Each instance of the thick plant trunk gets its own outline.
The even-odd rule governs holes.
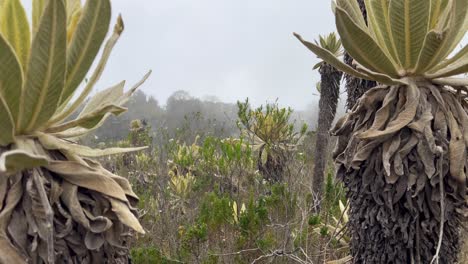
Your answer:
[[[35,263],[39,264],[44,263],[129,263],[129,241],[132,235],[130,228],[122,222],[123,216],[120,206],[134,206],[136,202],[130,189],[130,184],[126,179],[107,172],[105,176],[108,180],[114,180],[124,189],[129,200],[128,205],[118,200],[113,200],[104,194],[74,184],[65,180],[63,175],[42,167],[20,172],[10,176],[0,175],[0,221],[0,263],[10,264]],[[93,167],[93,173],[105,171],[100,165],[90,160],[82,160]],[[50,155],[64,162],[64,157],[61,153],[55,152]],[[136,209],[131,207],[132,212],[136,214]],[[6,149],[0,148],[0,154]]]
[[[319,202],[323,192],[323,185],[329,154],[329,144],[330,136],[329,132],[336,113],[339,96],[340,84],[342,73],[330,65],[325,63],[320,67],[321,81],[321,87],[319,105],[319,114],[318,125],[316,135],[316,141],[314,159],[312,190],[315,197]],[[318,203],[316,209],[317,214],[320,210],[320,203]]]
[[[338,167],[337,177],[343,180],[347,188],[350,207],[348,228],[351,235],[351,251],[354,263],[430,263],[435,255],[439,256],[439,263],[456,263],[460,245],[459,239],[461,212],[466,211],[466,177],[462,171],[466,166],[466,144],[460,134],[467,133],[467,127],[463,120],[467,120],[467,103],[459,100],[454,93],[426,83],[421,87],[379,87],[369,90],[358,102],[350,114],[339,121],[333,132],[339,138],[334,154]],[[441,233],[441,221],[443,229]]]

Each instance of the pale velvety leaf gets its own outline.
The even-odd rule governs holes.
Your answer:
[[[127,109],[123,107],[115,105],[107,105],[98,109],[93,112],[87,114],[72,121],[67,122],[50,128],[46,130],[51,133],[55,133],[67,130],[72,128],[79,127],[89,129],[93,128],[100,123],[105,116],[110,113],[115,115],[119,115],[126,111]]]
[[[23,193],[22,178],[24,177],[20,173],[11,176],[9,180],[10,182],[7,195],[2,208],[0,212],[0,263],[17,264],[21,264],[26,263],[26,257],[21,255],[19,250],[11,244],[11,241],[9,240],[7,232],[9,223],[12,215],[15,208],[21,200]]]
[[[0,234],[0,263],[16,264],[20,264],[27,263],[26,258],[25,256],[21,256],[16,248],[14,247],[6,236],[1,236]]]
[[[338,7],[342,8],[345,12],[346,11],[349,16],[354,23],[359,26],[362,30],[367,31],[368,31],[368,28],[365,21],[361,10],[359,5],[357,1],[342,0],[338,0],[336,1],[337,7]],[[335,14],[336,12],[336,7],[335,9]]]
[[[60,97],[63,87],[66,67],[65,63],[66,57],[66,23],[65,10],[62,0],[49,0],[49,3],[44,12],[37,32],[34,38],[31,49],[31,53],[28,65],[22,99],[23,99],[18,130],[22,132],[29,132],[42,125],[53,115],[57,108]]]
[[[449,21],[448,25],[453,28],[453,38],[451,41],[451,43],[447,42],[448,46],[446,53],[441,57],[446,58],[458,47],[463,38],[467,35],[468,31],[468,5],[467,1],[453,0],[453,8],[449,11],[449,16],[453,16],[453,20]],[[455,16],[452,15],[455,14]]]
[[[8,193],[4,202],[2,210],[0,212],[0,237],[6,237],[7,227],[11,217],[11,215],[14,209],[20,201],[23,194],[23,187],[21,181],[23,177],[21,173],[14,174],[16,175],[11,175],[9,180],[10,184],[8,189]]]
[[[94,86],[101,76],[113,49],[119,38],[124,29],[124,25],[121,16],[119,16],[115,25],[113,34],[109,38],[106,43],[100,59],[97,66],[89,80],[78,98],[70,105],[68,105],[68,100],[62,101],[56,115],[49,121],[48,126],[49,127],[53,124],[59,123],[72,115],[81,105],[86,99],[92,90]],[[71,99],[71,97],[68,98]]]
[[[431,31],[426,35],[424,43],[419,55],[418,62],[415,68],[414,73],[423,73],[432,66],[436,65],[439,61],[434,61],[434,56],[442,45],[447,36],[448,29],[447,28],[442,31],[436,30]]]
[[[24,9],[22,3],[18,0],[5,0],[0,13],[1,20],[0,27],[0,31],[3,36],[11,46],[14,50],[16,54],[21,65],[25,68],[30,48],[31,42],[31,34],[27,17]]]
[[[18,208],[13,211],[11,218],[10,223],[14,223],[8,226],[8,232],[9,236],[12,240],[13,243],[17,248],[20,252],[20,254],[24,254],[29,251],[27,250],[28,246],[28,228],[27,219],[23,210]]]
[[[78,162],[64,161],[50,161],[49,165],[46,166],[47,169],[55,173],[60,175],[60,177],[69,182],[78,186],[99,192],[106,195],[120,200],[126,202],[128,201],[125,193],[118,183],[101,171],[82,164]]]
[[[125,178],[114,174],[103,168],[101,164],[90,159],[86,158],[82,159],[91,167],[94,169],[102,171],[104,173],[116,181],[122,188],[125,192],[127,196],[132,198],[136,200],[137,201],[138,200],[138,196],[133,192],[130,182]]]
[[[82,14],[72,38],[67,53],[67,70],[65,87],[62,94],[61,103],[68,101],[79,85],[89,70],[103,42],[109,28],[111,12],[110,0],[101,0],[99,1],[87,1],[82,11]]]
[[[81,7],[81,0],[65,0],[65,3],[67,15],[67,20],[69,24],[71,20],[71,19],[75,13],[80,11]]]
[[[337,29],[341,37],[344,48],[354,59],[365,67],[373,71],[395,78],[399,77],[398,73],[395,66],[369,34],[356,25],[345,11],[339,7],[336,8],[336,23]]]
[[[400,134],[396,134],[391,140],[388,140],[383,143],[382,160],[382,161],[386,175],[386,176],[390,176],[391,174],[391,165],[390,161],[393,156],[398,150],[400,146],[401,138],[400,139]]]
[[[69,46],[71,42],[73,36],[75,32],[82,14],[82,10],[81,9],[76,12],[73,15],[70,19],[69,21],[67,18],[67,46]]]
[[[139,151],[146,149],[147,147],[122,148],[93,149],[86,146],[70,143],[66,141],[62,140],[50,135],[42,133],[38,133],[38,138],[45,148],[51,150],[64,150],[69,151],[80,156],[87,157],[98,157],[117,154]]]
[[[402,128],[406,126],[413,120],[416,113],[417,108],[419,100],[420,93],[417,86],[413,84],[408,86],[407,85],[406,101],[404,110],[399,113],[396,119],[390,121],[384,130],[367,130],[359,134],[358,137],[362,139],[374,139],[390,135],[398,131]]]
[[[468,52],[468,45],[465,45],[464,47],[453,56],[448,59],[441,62],[434,67],[429,71],[429,74],[433,73],[439,70],[443,69],[460,60],[467,60]]]
[[[119,85],[112,88],[109,92],[113,93],[113,95],[108,97],[113,100],[108,100],[114,102],[118,105],[109,105],[101,106],[101,109],[91,112],[92,108],[96,108],[94,106],[98,104],[98,99],[104,94],[100,94],[96,100],[92,99],[94,101],[92,105],[86,107],[86,114],[80,113],[79,118],[75,121],[70,122],[54,127],[50,128],[49,131],[55,134],[59,137],[64,138],[73,138],[81,136],[90,132],[100,127],[106,120],[112,114],[121,114],[118,112],[127,110],[123,106],[127,103],[129,99],[134,93],[147,79],[150,76],[151,72],[150,70],[144,77],[129,90],[122,95],[118,99],[113,99],[120,93],[119,89]],[[76,122],[81,119],[84,120],[88,119],[87,126],[76,127]],[[99,114],[104,112],[104,115]]]
[[[386,94],[381,107],[376,111],[374,121],[371,127],[370,126],[370,130],[379,130],[383,129],[390,116],[391,112],[391,108],[398,95],[398,92],[400,88],[398,86],[394,86],[392,87],[391,87],[389,92]]]
[[[125,83],[125,81],[123,81],[116,85],[99,92],[91,98],[79,115],[79,117],[85,116],[85,115],[97,110],[105,105],[114,104],[118,101],[119,98],[123,96],[124,92],[123,91]]]
[[[359,78],[369,80],[379,80],[380,83],[391,85],[398,84],[403,84],[399,80],[395,80],[390,77],[386,75],[380,74],[372,76],[362,73],[358,71],[346,64],[345,64],[338,58],[328,51],[313,43],[303,40],[301,36],[295,33],[295,37],[311,51],[315,54],[320,58],[339,70]]]
[[[455,57],[457,58],[448,60],[451,61],[444,66],[444,67],[439,70],[435,72],[426,74],[425,76],[432,79],[437,78],[448,77],[460,74],[467,73],[468,71],[468,44]]]
[[[455,109],[456,110],[452,113],[456,116],[460,123],[462,130],[465,143],[466,146],[468,146],[468,115],[467,115],[465,110],[459,101],[458,102],[455,98],[451,97],[450,99],[452,99],[451,107]]]
[[[33,9],[32,14],[32,19],[33,33],[35,34],[36,31],[39,26],[40,20],[45,8],[48,1],[49,0],[32,0],[32,5]]]
[[[436,171],[434,163],[434,153],[432,153],[426,141],[422,140],[421,139],[418,143],[417,148],[417,152],[419,156],[420,161],[424,166],[424,171],[427,177],[430,179],[433,177]]]
[[[144,75],[142,79],[138,82],[129,90],[121,97],[118,100],[118,104],[119,106],[123,106],[127,103],[130,98],[141,85],[148,79],[152,72],[151,70],[146,74]]]
[[[0,93],[0,146],[6,146],[13,142],[15,137],[14,134],[15,129],[14,124],[14,122],[12,118],[9,110],[4,99]]]
[[[449,1],[447,0],[430,0],[431,4],[430,23],[429,28],[433,29],[434,28],[436,27],[437,23],[438,23],[442,13],[445,9],[446,8]]]
[[[90,222],[83,212],[83,209],[78,199],[78,186],[72,184],[66,181],[65,180],[62,184],[63,191],[61,195],[61,199],[68,209],[70,213],[74,219],[76,221],[89,231],[90,229]]]
[[[136,217],[130,210],[127,204],[121,201],[114,199],[110,198],[109,200],[110,200],[112,206],[112,210],[118,217],[120,221],[129,227],[138,232],[141,234],[145,234],[145,232],[143,228]]]
[[[368,17],[369,27],[374,35],[376,40],[380,47],[381,47],[385,50],[388,57],[397,64],[401,66],[402,65],[397,55],[396,48],[392,35],[389,20],[389,1],[373,0],[365,0],[365,3]]]
[[[0,174],[5,173],[12,174],[23,170],[28,169],[44,166],[48,164],[48,161],[46,157],[42,156],[35,155],[22,150],[11,150],[2,153],[0,157]]]
[[[0,110],[0,119],[2,119],[1,124],[8,126],[6,116],[8,112],[11,114],[11,118],[14,123],[17,119],[19,110],[21,93],[21,88],[23,84],[23,76],[21,67],[10,45],[6,41],[0,34],[0,97],[4,99],[0,104],[9,106],[9,111],[4,109]],[[12,126],[10,124],[10,128],[3,128],[9,131]],[[3,132],[0,132],[0,137],[2,137]]]
[[[430,29],[427,34],[422,48],[419,57],[418,62],[416,66],[415,73],[424,73],[428,69],[432,69],[436,65],[442,61],[440,60],[434,60],[434,56],[439,50],[442,46],[448,35],[449,29],[449,23],[452,17],[450,15],[451,7],[452,3],[450,3],[450,6],[446,6],[448,2],[440,5],[442,9],[440,11],[432,10],[434,16],[439,13],[437,19],[431,17],[431,26],[434,21],[432,20],[437,20],[435,25],[430,27]],[[432,2],[436,2],[439,0],[432,0],[431,4],[438,4]],[[436,9],[439,7],[435,6],[434,8]],[[445,2],[446,0],[442,0]]]
[[[433,79],[432,82],[438,84],[442,85],[457,86],[468,86],[468,78],[436,78],[438,79]]]
[[[463,183],[466,181],[466,177],[464,174],[464,168],[467,156],[467,152],[465,143],[463,135],[457,122],[453,116],[451,112],[448,112],[448,125],[450,130],[451,138],[449,144],[450,169],[450,173],[452,177],[458,181],[458,182]]]
[[[409,1],[405,0],[391,0],[389,7],[389,20],[391,29],[391,33],[396,49],[399,60],[406,70],[412,70],[415,66],[428,29],[430,12],[430,5],[427,0],[413,0]]]
[[[429,71],[436,65],[447,58],[447,57],[459,43],[467,31],[467,23],[468,1],[464,0],[451,0],[452,5],[447,7],[449,11],[448,22],[446,25],[438,25],[437,29],[433,31],[432,35],[427,37],[426,38],[425,48],[427,46],[431,46],[431,51],[427,53],[425,61],[418,63],[418,71],[423,73]],[[440,24],[445,24],[444,21],[439,21]],[[431,38],[430,43],[427,39],[429,37]]]
[[[355,60],[353,60],[353,63],[357,70],[362,73],[366,75],[370,76],[376,81],[379,83],[385,84],[387,82],[394,82],[392,83],[407,85],[408,83],[404,78],[402,79],[394,79],[388,76],[389,75],[382,74],[372,71],[365,67],[361,65]]]
[[[112,221],[108,218],[100,215],[96,216],[94,215],[89,211],[85,209],[84,208],[84,212],[86,215],[90,220],[90,231],[94,233],[100,233],[104,232],[109,229],[112,225]]]
[[[84,242],[87,248],[87,249],[95,251],[99,250],[103,245],[104,243],[104,239],[102,235],[103,234],[96,234],[89,231],[87,231],[85,237]]]
[[[81,0],[65,0],[67,15],[67,44],[69,45],[76,30],[77,26],[82,14],[82,11]]]

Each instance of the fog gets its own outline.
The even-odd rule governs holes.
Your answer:
[[[153,0],[112,0],[114,21],[117,14],[121,13],[125,21],[126,29],[115,49],[110,61],[98,88],[109,86],[124,78],[130,82],[135,82],[150,68],[154,73],[142,88],[145,93],[152,95],[160,102],[165,102],[170,95],[178,90],[185,90],[197,97],[215,96],[221,101],[234,103],[247,97],[255,105],[271,102],[278,98],[280,104],[302,110],[312,103],[319,100],[314,86],[319,79],[318,73],[311,68],[319,60],[293,37],[292,32],[297,32],[311,40],[323,34],[333,31],[334,23],[329,1],[241,0],[232,1],[206,0],[173,0],[169,1]]]

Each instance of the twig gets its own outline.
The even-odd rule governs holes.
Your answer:
[[[257,251],[261,249],[257,248],[251,248],[253,249],[249,249],[241,250],[236,252],[226,253],[217,253],[219,254],[210,253],[207,255],[214,256],[224,256],[239,255],[244,253],[247,252]]]
[[[440,158],[438,166],[439,168],[439,176],[440,184],[439,182],[440,198],[440,204],[441,210],[440,223],[439,236],[438,243],[435,255],[431,261],[431,264],[435,263],[439,264],[439,257],[440,251],[442,244],[444,228],[444,220],[445,208],[444,195],[443,174],[443,166],[442,168],[443,160],[443,152],[444,151],[440,150]]]

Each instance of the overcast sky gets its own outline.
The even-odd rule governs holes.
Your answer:
[[[194,96],[201,97],[214,95],[223,101],[234,102],[248,97],[255,105],[278,98],[281,104],[303,110],[310,102],[318,100],[315,89],[315,84],[319,79],[318,73],[312,71],[312,67],[317,61],[316,57],[291,35],[294,31],[311,40],[322,34],[333,31],[334,23],[329,1],[324,0],[154,0],[113,0],[113,23],[120,12],[123,16],[126,29],[114,50],[103,77],[96,87],[105,87],[124,79],[131,83],[135,82],[149,69],[153,69],[153,74],[141,90],[154,96],[163,104],[174,91],[186,90]]]
[[[309,104],[319,102],[315,86],[319,79],[319,74],[311,68],[319,60],[292,36],[292,32],[299,32],[306,40],[314,40],[321,34],[327,34],[335,30],[333,15],[331,9],[331,0],[113,0],[113,24],[119,12],[123,16],[126,30],[115,47],[104,74],[96,88],[102,89],[117,83],[124,78],[129,86],[137,81],[150,69],[154,70],[152,76],[142,87],[143,91],[157,98],[160,104],[164,105],[168,97],[177,90],[185,90],[197,97],[214,96],[225,102],[235,102],[248,97],[255,106],[278,98],[281,105],[303,110]],[[23,0],[29,12],[31,9],[31,0]],[[463,45],[468,44],[468,36],[464,36]]]

